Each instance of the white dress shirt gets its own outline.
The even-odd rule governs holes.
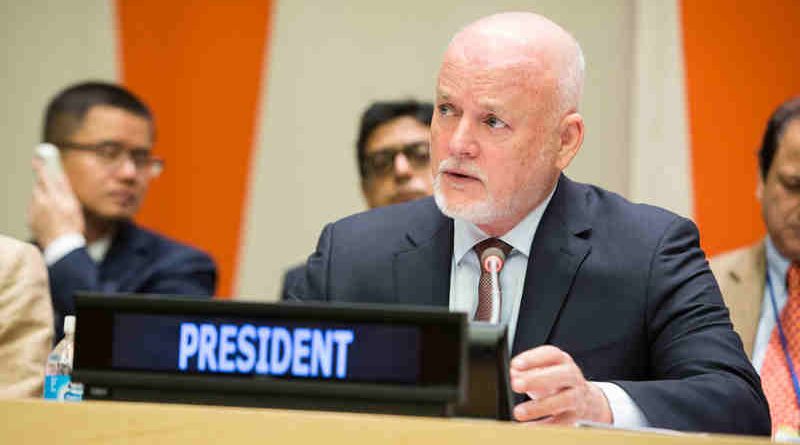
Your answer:
[[[764,293],[762,301],[760,316],[752,353],[752,365],[760,373],[772,332],[775,327],[775,313],[772,306],[769,286],[765,284]],[[767,269],[771,282],[777,308],[778,315],[787,302],[786,275],[791,262],[780,254],[768,235],[765,242]]]
[[[76,233],[62,235],[48,245],[44,250],[43,254],[47,267],[51,266],[68,254],[75,250],[86,246],[89,256],[98,264],[103,260],[111,244],[111,236],[107,236],[99,239],[87,245],[86,239],[82,234]]]
[[[516,330],[531,246],[543,214],[555,191],[555,187],[543,202],[526,216],[522,221],[499,238],[514,248],[507,257],[499,277],[502,297],[500,312],[500,322],[508,325],[509,349],[513,343]],[[465,312],[470,319],[474,318],[477,307],[478,283],[480,276],[480,267],[479,260],[473,249],[476,244],[490,237],[474,224],[459,218],[454,218],[454,241],[451,274],[449,305],[450,311]],[[612,412],[614,426],[623,427],[644,427],[649,425],[642,411],[622,388],[610,382],[594,382],[603,392],[609,403]]]

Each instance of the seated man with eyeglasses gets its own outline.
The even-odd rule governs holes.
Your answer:
[[[362,115],[356,149],[362,192],[369,207],[373,208],[400,203],[432,195],[432,178],[429,167],[429,151],[430,127],[433,111],[432,103],[404,100],[406,101],[382,101],[371,104]],[[296,283],[301,282],[305,272],[304,264],[290,269],[284,277],[281,299],[286,299],[288,289]]]
[[[164,162],[151,154],[155,130],[152,114],[144,103],[130,92],[116,85],[90,81],[69,87],[58,94],[47,107],[42,139],[58,148],[63,174],[48,174],[41,160],[35,158],[33,163],[36,179],[29,211],[29,225],[35,241],[43,250],[49,273],[57,342],[63,335],[63,316],[74,313],[73,295],[79,291],[89,291],[210,296],[214,293],[216,282],[216,265],[207,254],[136,225],[132,220],[143,199],[150,181],[161,173]]]

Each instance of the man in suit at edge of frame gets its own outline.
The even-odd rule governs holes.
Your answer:
[[[800,424],[800,408],[786,357],[792,357],[796,371],[798,361],[797,350],[800,338],[796,323],[791,322],[797,315],[799,298],[796,278],[800,269],[800,96],[782,103],[773,113],[767,123],[758,155],[759,163],[759,180],[755,195],[761,203],[763,220],[769,234],[757,243],[718,255],[710,260],[710,266],[719,284],[724,299],[729,308],[734,328],[741,336],[745,350],[761,377],[764,391],[769,403],[774,435],[797,437]],[[778,339],[781,329],[787,341],[786,352]],[[778,316],[783,321],[780,329],[776,321]],[[767,282],[767,270],[770,278]]]

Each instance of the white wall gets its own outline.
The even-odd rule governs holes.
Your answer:
[[[689,146],[688,111],[686,100],[684,62],[678,2],[656,2],[649,0],[636,0],[634,72],[631,94],[632,99],[630,119],[631,138],[629,167],[630,175],[628,196],[631,200],[657,204],[689,218],[692,213],[692,202]]]

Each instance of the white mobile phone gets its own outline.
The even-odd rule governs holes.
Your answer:
[[[50,143],[39,143],[35,151],[37,157],[43,161],[45,173],[52,178],[63,176],[63,172],[58,148],[54,145]]]

